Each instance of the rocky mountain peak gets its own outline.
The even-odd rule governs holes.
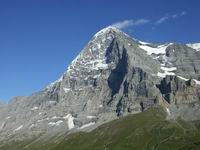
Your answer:
[[[89,78],[82,74],[83,75],[80,75],[80,71],[82,70],[83,71],[84,70],[88,72],[97,72],[92,74],[93,77],[98,77],[99,75],[100,70],[104,70],[108,68],[108,62],[106,62],[109,48],[113,42],[119,40],[117,41],[125,40],[127,43],[127,40],[131,42],[127,44],[129,44],[134,41],[135,42],[131,37],[122,31],[112,26],[107,26],[109,27],[104,28],[95,34],[85,47],[80,53],[71,63],[68,67],[63,76],[62,76],[57,80],[46,87],[46,89],[51,90],[53,89],[56,84],[62,82],[64,78],[69,78],[74,79],[81,76],[84,77],[84,79]]]
[[[100,36],[105,36],[109,34],[115,35],[118,34],[123,34],[127,36],[130,36],[128,35],[119,29],[113,26],[109,26],[107,27],[102,29],[94,35],[94,38],[96,38]]]
[[[98,37],[99,35],[106,34],[109,32],[118,32],[119,33],[123,31],[121,31],[115,27],[111,26],[107,26],[109,27],[104,28],[97,32],[97,33],[93,36]]]

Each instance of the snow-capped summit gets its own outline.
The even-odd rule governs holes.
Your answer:
[[[110,32],[123,32],[121,31],[115,27],[113,26],[109,26],[107,27],[102,29],[94,35],[94,37],[98,37],[100,35]]]

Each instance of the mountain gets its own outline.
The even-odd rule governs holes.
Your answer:
[[[123,32],[111,26],[109,26],[95,34],[91,40],[80,53],[72,62],[62,76],[56,81],[49,85],[41,91],[30,96],[14,98],[0,110],[0,140],[2,144],[14,141],[18,141],[37,139],[47,140],[59,135],[60,136],[81,131],[90,131],[105,123],[126,115],[139,113],[156,106],[161,106],[167,113],[167,119],[174,119],[181,118],[186,121],[195,121],[200,119],[200,80],[200,59],[199,44],[188,44],[168,43],[160,45],[156,44],[146,43],[132,38]]]

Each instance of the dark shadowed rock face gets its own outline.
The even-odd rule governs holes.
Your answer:
[[[112,94],[111,97],[112,97],[119,92],[121,86],[124,80],[126,73],[127,75],[128,67],[128,57],[125,49],[123,49],[122,56],[119,55],[118,62],[115,69],[111,70],[111,72],[108,78],[108,85],[111,90]]]
[[[0,106],[0,136],[0,141],[17,140],[21,140],[25,138],[32,138],[38,136],[49,137],[62,133],[62,134],[84,130],[89,131],[106,122],[113,120],[119,116],[123,116],[132,113],[138,113],[154,105],[160,105],[164,107],[168,114],[169,118],[175,118],[180,116],[188,120],[195,120],[200,119],[199,115],[192,115],[193,113],[200,114],[198,110],[200,108],[199,103],[200,88],[199,84],[200,74],[200,52],[191,45],[185,45],[169,43],[169,44],[158,45],[142,42],[132,38],[126,34],[113,27],[107,27],[96,34],[69,66],[60,79],[52,83],[43,90],[28,97],[18,97],[13,99],[8,105]]]

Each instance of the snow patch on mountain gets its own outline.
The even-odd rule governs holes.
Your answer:
[[[79,128],[79,129],[83,129],[89,127],[96,124],[94,123],[96,122],[91,122],[89,123],[84,125]]]
[[[175,67],[169,67],[171,68],[167,67],[161,67],[161,69],[167,72],[171,72],[177,70],[177,68]]]
[[[105,33],[111,31],[109,30],[114,30],[116,32],[122,32],[120,30],[115,27],[111,26],[107,26],[109,27],[104,28],[95,34],[94,37],[97,38],[97,37],[102,35],[105,34]]]
[[[140,48],[146,51],[148,55],[157,54],[165,54],[166,52],[166,48],[171,45],[173,44],[171,43],[169,44],[165,44],[153,47],[154,46],[144,45],[139,45]]]
[[[166,107],[166,112],[167,110],[168,115],[171,115],[171,113],[169,109],[169,108]]]
[[[185,78],[181,76],[176,76],[179,78],[185,81],[189,81],[190,79]],[[191,79],[194,81],[196,81],[194,82],[198,85],[200,85],[200,81],[195,79]]]
[[[62,123],[64,122],[61,120],[60,120],[56,122],[49,122],[48,125],[53,126],[58,126]]]
[[[63,88],[64,92],[67,93],[70,91],[70,88]]]
[[[190,79],[187,79],[181,76],[176,76],[179,78],[185,81],[188,81]]]
[[[34,107],[30,110],[35,111],[33,110],[38,110],[40,108],[36,107]]]
[[[173,71],[177,70],[176,69],[176,67],[169,67],[171,68],[167,67],[161,67],[161,68],[164,72],[165,73],[159,72],[158,71],[157,76],[163,78],[167,76],[168,75],[176,76],[174,75],[176,75]]]
[[[5,118],[7,119],[6,120],[10,119],[12,117],[9,116]]]
[[[96,116],[87,116],[88,119],[98,118]]]
[[[200,51],[200,43],[195,43],[191,44],[186,44],[187,46],[198,51]]]
[[[199,80],[193,79],[196,83],[198,85],[200,85],[200,81]]]
[[[153,45],[150,43],[142,41],[138,41],[140,44],[145,45]]]
[[[20,125],[19,127],[14,130],[14,132],[18,131],[22,129],[24,125]]]
[[[68,119],[68,127],[69,129],[73,129],[75,126],[73,120],[74,122],[74,118],[71,114],[67,114],[69,115],[63,117],[64,119]]]

